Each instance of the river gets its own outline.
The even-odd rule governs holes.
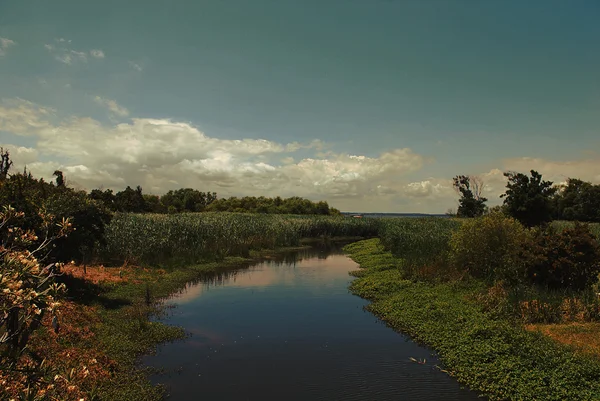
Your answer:
[[[162,373],[151,375],[151,381],[165,385],[171,401],[198,400],[301,400],[305,401],[320,400],[481,400],[475,393],[461,388],[455,380],[439,370],[437,360],[430,350],[418,345],[387,327],[363,308],[368,302],[349,293],[348,286],[353,278],[347,273],[358,268],[357,264],[342,254],[340,248],[318,248],[288,254],[232,272],[208,276],[191,285],[166,302],[173,306],[162,320],[167,323],[184,327],[190,335],[187,339],[159,346],[156,355],[143,358],[144,365],[162,369]]]

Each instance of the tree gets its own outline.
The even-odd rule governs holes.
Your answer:
[[[4,181],[8,177],[8,173],[13,163],[10,159],[10,155],[7,149],[5,152],[4,148],[0,147],[0,181]]]
[[[457,217],[477,217],[483,215],[486,208],[485,203],[488,199],[482,196],[484,185],[483,181],[479,177],[460,175],[453,178],[453,186],[457,192],[461,194],[461,198],[459,200],[459,206],[457,212]]]
[[[89,198],[100,202],[104,204],[109,210],[116,211],[116,206],[115,202],[116,198],[112,190],[108,189],[102,191],[102,189],[93,189],[88,196]]]
[[[529,227],[540,225],[552,220],[552,212],[551,201],[553,196],[557,190],[551,181],[543,181],[541,174],[534,170],[530,170],[531,177],[521,173],[511,172],[504,173],[504,176],[508,178],[507,189],[505,193],[500,196],[504,199],[504,203],[507,213],[518,220],[523,224]]]
[[[594,185],[589,182],[585,182],[581,180],[572,178],[568,178],[566,185],[561,188],[554,200],[555,218],[566,220],[572,220],[590,222],[600,222],[600,185]]]
[[[65,185],[64,177],[63,172],[59,170],[55,170],[53,174],[56,178],[56,186],[59,187],[64,187]]]
[[[129,186],[123,191],[118,192],[115,196],[115,203],[117,211],[126,212],[141,213],[147,211],[147,206],[144,198],[142,193],[142,189],[139,185],[135,190]]]

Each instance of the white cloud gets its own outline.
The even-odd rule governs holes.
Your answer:
[[[132,61],[130,61],[127,63],[131,66],[130,67],[138,71],[139,72],[143,71],[143,67],[139,64]]]
[[[31,158],[27,159],[28,167],[34,174],[47,177],[57,168],[63,169],[71,182],[90,189],[101,186],[121,189],[127,185],[141,185],[158,193],[181,187],[191,187],[218,192],[222,196],[244,195],[303,196],[315,199],[325,199],[342,208],[355,202],[382,203],[401,191],[404,185],[403,175],[420,169],[425,159],[409,149],[394,149],[373,157],[330,152],[323,156],[293,158],[299,152],[317,152],[323,145],[320,141],[305,143],[279,143],[262,139],[221,139],[208,136],[190,124],[163,119],[133,118],[130,122],[113,125],[104,125],[94,119],[74,117],[55,123],[50,122],[51,113],[40,105],[16,99],[0,109],[0,129],[35,138],[37,152],[50,162],[32,162]],[[109,100],[99,97],[94,100],[110,108]]]
[[[94,50],[90,50],[90,55],[95,58],[99,58],[100,59],[105,58],[105,55],[103,51],[99,49],[92,49]]]
[[[15,46],[17,43],[11,39],[0,37],[0,56],[4,56],[9,48]]]
[[[121,106],[114,100],[103,98],[99,96],[95,96],[94,99],[95,102],[106,107],[113,113],[117,115],[122,117],[127,116],[129,115],[129,111],[124,107]]]
[[[4,149],[9,151],[11,160],[13,161],[14,165],[19,167],[19,171],[24,166],[36,162],[39,158],[39,152],[35,149],[22,146],[13,145],[13,144],[0,143],[0,147]]]
[[[600,183],[600,158],[588,158],[579,160],[563,161],[554,161],[541,158],[532,158],[524,157],[518,158],[508,159],[504,161],[504,166],[507,171],[515,171],[529,174],[529,170],[535,170],[543,175],[543,179],[552,181],[557,183],[566,181],[567,178],[578,178],[596,183]]]
[[[50,116],[54,113],[53,109],[40,106],[34,103],[18,98],[16,99],[9,99],[0,101],[0,131],[4,131],[12,133],[16,135],[33,135],[32,133],[43,128],[47,128],[51,126],[48,121]]]
[[[88,53],[93,58],[100,59],[105,57],[104,51],[97,49],[93,49],[88,52],[86,51],[80,51],[69,48],[72,41],[62,38],[56,38],[53,44],[45,44],[44,46],[47,51],[54,55],[55,59],[63,64],[72,65],[79,63],[88,63]]]
[[[412,182],[406,185],[404,191],[409,197],[434,199],[438,198],[449,197],[453,195],[454,191],[452,187],[452,182],[449,178],[448,180],[430,178],[430,179],[418,182]]]

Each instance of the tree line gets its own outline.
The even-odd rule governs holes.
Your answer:
[[[507,179],[506,191],[500,196],[503,200],[503,205],[496,208],[505,212],[527,226],[537,226],[553,220],[565,220],[587,222],[600,222],[600,185],[573,178],[568,178],[566,184],[556,185],[551,181],[543,180],[542,175],[535,170],[531,170],[530,175],[514,172],[507,172],[503,174]],[[486,205],[488,199],[482,196],[484,183],[479,177],[473,176],[460,175],[453,178],[453,187],[460,194],[459,205],[456,213],[458,217],[477,217],[486,213],[489,209]]]
[[[190,188],[183,188],[176,190],[171,190],[162,196],[145,194],[139,185],[134,189],[129,187],[116,193],[109,189],[105,190],[95,189],[88,194],[89,198],[101,203],[111,211],[141,213],[221,212],[234,212],[280,214],[295,214],[340,215],[339,210],[330,207],[326,201],[314,202],[304,198],[298,197],[283,198],[279,197],[271,198],[262,196],[258,197],[242,197],[218,198],[216,192],[203,192]]]

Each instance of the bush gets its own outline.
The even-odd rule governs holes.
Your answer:
[[[525,255],[527,262],[527,277],[533,283],[555,289],[566,288],[576,290],[581,290],[589,287],[598,281],[598,275],[600,271],[600,246],[587,225],[575,223],[575,225],[560,231],[551,226],[536,231],[534,242]]]
[[[68,189],[53,194],[44,202],[43,207],[46,212],[60,220],[69,218],[75,230],[68,235],[56,241],[56,246],[52,252],[52,256],[58,260],[63,261],[75,260],[80,261],[92,255],[96,245],[104,245],[104,234],[106,225],[110,222],[112,214],[99,202],[91,199],[83,192],[78,192]]]
[[[491,214],[464,222],[460,229],[453,234],[450,240],[450,261],[456,268],[464,270],[474,277],[483,279],[491,283],[501,280],[508,282],[518,282],[525,278],[525,265],[522,256],[522,245],[530,242],[530,232],[516,220],[499,213],[491,213]]]

